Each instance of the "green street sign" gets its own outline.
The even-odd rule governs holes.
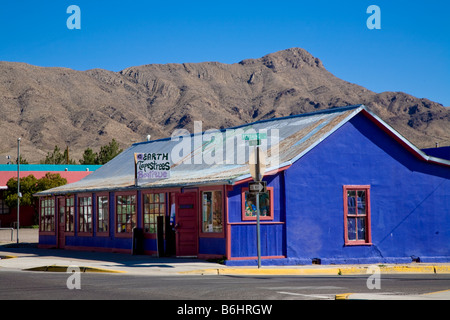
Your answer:
[[[267,133],[245,133],[243,134],[242,135],[242,139],[246,141],[258,140],[267,139]]]

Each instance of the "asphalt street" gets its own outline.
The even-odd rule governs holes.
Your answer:
[[[85,252],[51,249],[39,249],[31,237],[31,242],[22,242],[18,244],[7,239],[0,242],[0,299],[7,300],[26,299],[73,300],[114,300],[118,299],[149,300],[237,300],[341,300],[450,300],[450,264],[433,264],[415,263],[400,265],[335,265],[263,266],[260,270],[256,266],[244,267],[228,267],[218,263],[195,259],[160,258],[112,253]],[[33,238],[33,232],[20,231],[24,239],[27,234]],[[77,284],[81,288],[69,288]]]
[[[207,275],[203,276],[194,275],[186,276],[151,276],[120,274],[94,273],[80,273],[78,289],[73,287],[73,274],[62,272],[44,272],[0,271],[0,300],[7,300],[153,300],[231,300],[250,301],[273,300],[335,300],[336,296],[351,292],[370,295],[376,294],[381,296],[403,298],[444,291],[450,289],[450,275],[385,275],[381,277],[381,289],[368,289],[367,284],[367,277],[359,275],[343,276],[216,276]]]

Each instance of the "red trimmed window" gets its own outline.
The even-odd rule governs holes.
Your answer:
[[[78,223],[79,227],[78,231],[81,233],[92,233],[93,228],[92,213],[92,197],[90,196],[80,196],[82,197],[78,197]]]
[[[66,197],[65,202],[66,203],[65,208],[65,231],[68,232],[74,232],[74,219],[75,209],[74,196],[69,196],[71,197]]]
[[[222,191],[218,190],[212,190],[210,191],[202,191],[201,196],[202,194],[201,202],[202,200],[202,233],[223,233],[223,204]]]
[[[98,234],[103,234],[107,235],[109,231],[109,199],[108,195],[98,195],[97,198],[97,231]]]
[[[40,210],[40,231],[43,232],[54,232],[55,230],[55,203],[54,198],[49,197],[47,198],[41,198],[40,205],[41,203]]]
[[[157,217],[160,216],[165,217],[165,193],[144,193],[143,196],[144,204],[143,209],[144,233],[157,234]]]
[[[248,188],[243,188],[242,191],[241,202],[242,200],[242,220],[257,220],[256,199],[256,195],[248,192]],[[273,187],[267,187],[267,193],[259,193],[260,220],[273,220]]]
[[[0,198],[0,215],[4,214],[8,214],[10,213],[10,209],[9,208],[6,204],[6,201],[4,199]]]
[[[370,186],[344,186],[344,215],[345,237],[345,245],[371,245],[370,208]]]
[[[136,209],[136,195],[120,195],[116,196],[116,217],[117,226],[116,233],[127,233],[131,234],[133,229],[136,225],[137,220]]]

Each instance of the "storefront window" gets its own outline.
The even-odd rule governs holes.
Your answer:
[[[66,222],[65,227],[65,231],[68,232],[74,232],[74,217],[75,209],[74,198],[73,196],[71,197],[66,198],[65,215],[66,219],[65,220]]]
[[[97,199],[97,232],[102,233],[107,233],[109,230],[109,211],[108,200],[108,196],[98,196]]]
[[[55,230],[55,202],[53,198],[42,198],[41,200],[40,213],[40,231],[45,232],[54,232]]]
[[[79,228],[79,232],[84,232],[91,233],[92,231],[92,197],[88,196],[86,197],[79,197],[78,200],[78,206]]]
[[[9,208],[6,204],[6,201],[0,198],[0,215],[3,214],[9,214],[10,212]]]
[[[148,194],[144,194],[144,232],[154,234],[156,234],[157,230],[157,217],[160,216],[165,217],[165,193],[150,193]]]
[[[119,195],[116,199],[116,204],[117,226],[117,233],[131,233],[133,228],[136,226],[136,195]]]
[[[218,233],[223,231],[223,223],[222,219],[223,215],[222,208],[222,191],[202,191],[202,232],[207,233]]]

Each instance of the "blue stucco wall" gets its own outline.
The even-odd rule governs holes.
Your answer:
[[[286,253],[285,228],[284,187],[284,177],[282,172],[272,176],[263,177],[269,187],[273,187],[273,220],[267,221],[261,220],[261,256],[284,256]],[[257,256],[257,236],[256,221],[242,221],[242,198],[241,200],[242,189],[248,187],[248,182],[241,185],[235,186],[233,190],[228,193],[229,224],[231,239],[231,258],[236,257],[245,258]],[[245,261],[241,261],[240,264],[245,264]],[[233,264],[231,261],[226,264]]]
[[[359,114],[318,145],[287,170],[285,176],[287,188],[286,194],[287,256],[291,263],[311,263],[313,258],[320,258],[323,263],[364,263],[387,262],[411,262],[411,256],[419,257],[422,262],[435,262],[450,261],[450,168],[421,161],[401,146],[363,115]],[[370,185],[372,246],[344,246],[343,185]]]
[[[224,238],[201,237],[200,237],[199,240],[199,254],[225,256],[226,254],[226,239]]]

